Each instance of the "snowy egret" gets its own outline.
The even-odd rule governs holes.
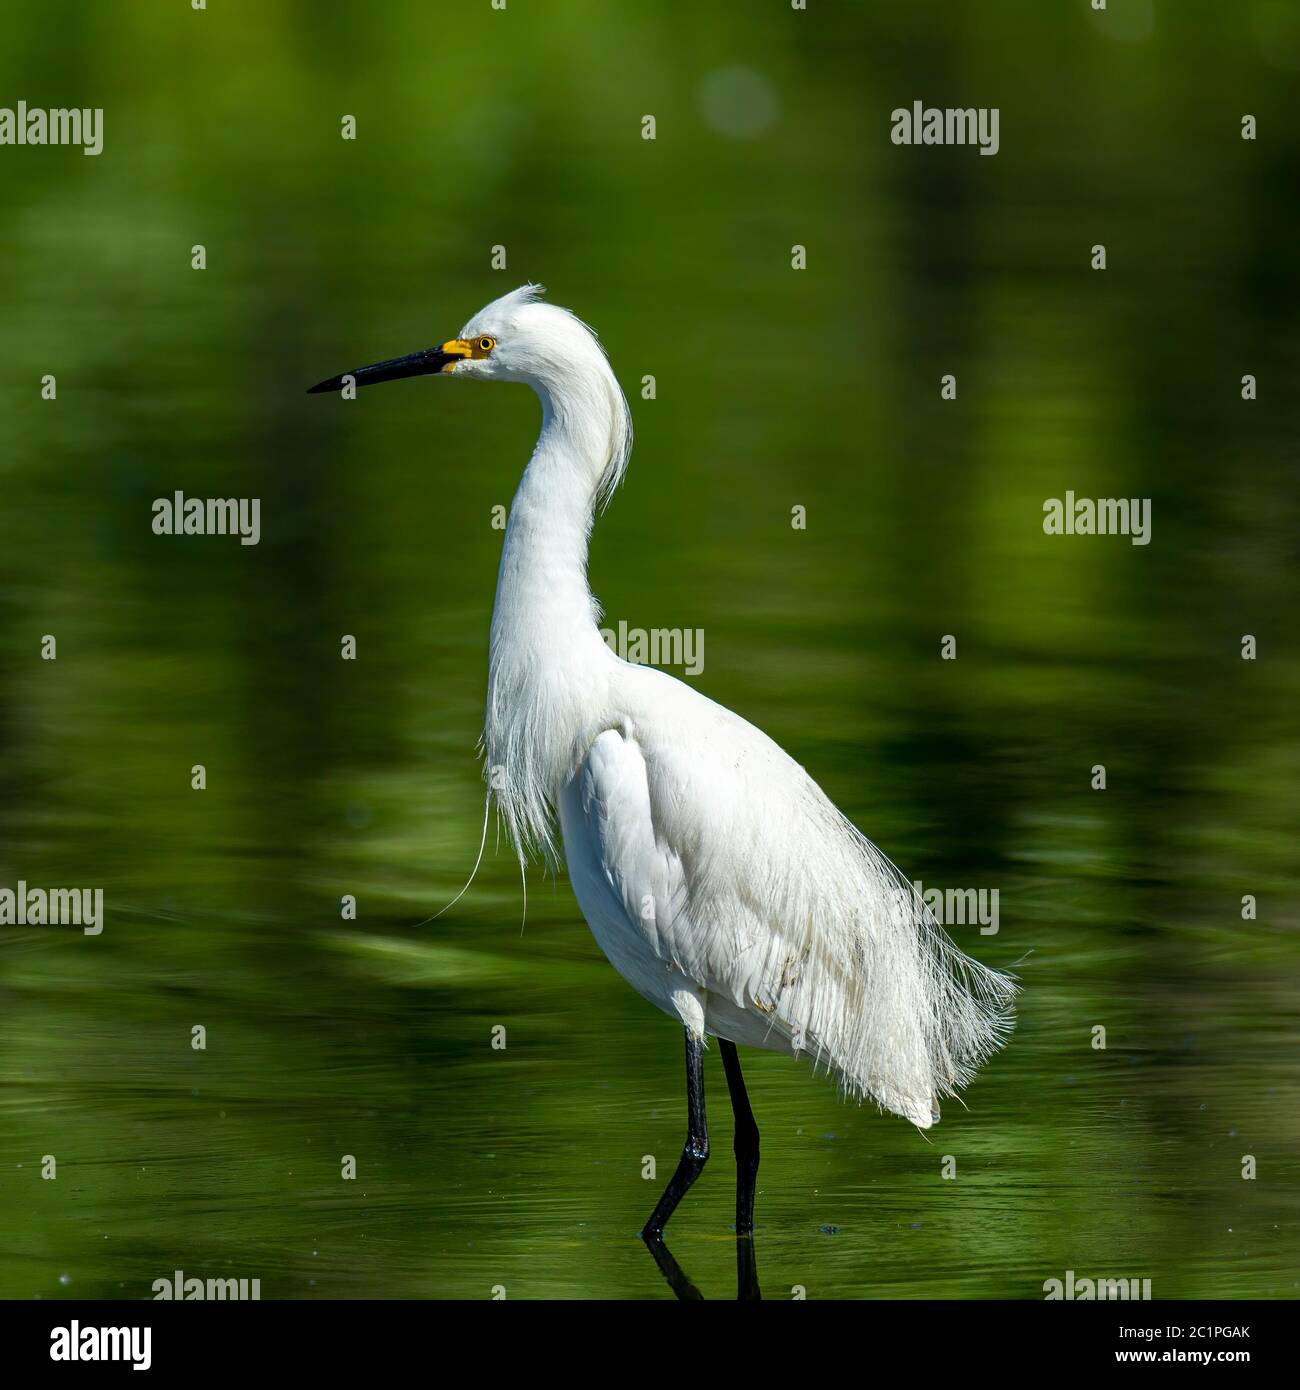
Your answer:
[[[687,1135],[680,1161],[642,1234],[655,1240],[709,1157],[702,1069],[706,1035],[717,1037],[735,1119],[736,1233],[751,1234],[760,1137],[741,1074],[737,1043],[801,1056],[835,1073],[844,1093],[928,1127],[939,1118],[938,1097],[955,1092],[1006,1037],[1015,985],[957,949],[898,870],[842,815],[804,769],[750,723],[658,669],[629,664],[612,652],[598,632],[599,609],[586,580],[588,540],[596,510],[609,500],[628,463],[632,433],[626,400],[595,334],[570,312],[541,301],[539,286],[526,285],[493,301],[442,345],[320,382],[313,393],[424,375],[520,382],[532,386],[542,402],[542,430],[510,508],[492,621],[483,749],[488,784],[522,864],[533,849],[555,858],[557,820],[573,889],[592,932],[611,963],[638,992],[680,1023],[685,1034]]]

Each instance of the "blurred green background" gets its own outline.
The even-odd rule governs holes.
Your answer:
[[[6,12],[0,105],[105,107],[105,151],[0,147],[0,883],[103,887],[106,929],[0,928],[0,1296],[146,1297],[159,1276],[260,1277],[264,1297],[670,1297],[636,1234],[678,1152],[684,1127],[679,1033],[604,963],[568,891],[533,869],[523,935],[517,867],[502,848],[451,914],[417,927],[458,890],[475,858],[483,802],[476,758],[499,530],[540,416],[527,390],[407,382],[345,404],[303,394],[322,376],[442,340],[504,289],[534,278],[600,331],[632,402],[638,440],[628,481],[595,533],[590,574],[612,622],[705,630],[705,671],[688,680],[775,736],[906,873],[930,886],[1000,889],[1000,934],[955,930],[967,951],[1022,978],[1016,1037],[931,1134],[838,1102],[832,1085],[782,1057],[745,1054],[763,1144],[756,1255],[767,1297],[1041,1297],[1043,1280],[1076,1275],[1151,1278],[1155,1297],[1295,1296],[1299,1165],[1296,582],[1300,9],[1277,0],[982,3],[621,3],[563,0],[382,5],[29,1]],[[730,1120],[716,1057],[709,1059],[715,1160],[671,1224],[672,1250],[707,1296],[734,1294]],[[1001,153],[891,145],[889,111],[912,102],[1001,108]],[[175,492],[262,498],[262,543],[152,535],[151,501]],[[1042,502],[1065,493],[1152,498],[1152,543],[1043,535]]]

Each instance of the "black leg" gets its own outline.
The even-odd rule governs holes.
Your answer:
[[[702,1171],[709,1154],[703,1083],[703,1036],[694,1036],[686,1030],[686,1066],[688,1121],[687,1139],[677,1168],[641,1234],[648,1239],[660,1236],[664,1227],[682,1198]]]
[[[718,1039],[734,1114],[734,1149],[737,1166],[736,1227],[737,1236],[747,1237],[752,1235],[756,1179],[760,1155],[758,1130],[748,1098],[735,1045],[728,1040]]]

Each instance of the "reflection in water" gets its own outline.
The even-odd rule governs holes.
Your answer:
[[[685,1274],[661,1236],[643,1233],[642,1237],[657,1266],[677,1298],[683,1301],[702,1300],[704,1296]],[[736,1241],[736,1271],[737,1301],[760,1301],[762,1296],[758,1281],[755,1242],[753,1236],[737,1236]]]
[[[643,1232],[642,1238],[654,1259],[657,1266],[677,1298],[683,1301],[699,1301],[703,1299],[703,1294],[699,1290],[687,1277],[663,1240],[662,1236]]]

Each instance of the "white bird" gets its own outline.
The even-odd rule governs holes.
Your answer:
[[[939,1118],[939,1097],[956,1093],[1010,1030],[1014,984],[956,949],[900,872],[841,814],[807,772],[755,726],[662,671],[620,660],[598,633],[599,609],[586,580],[588,540],[596,510],[609,500],[627,467],[632,435],[628,404],[595,334],[572,313],[539,300],[541,288],[528,284],[490,303],[441,346],[321,382],[314,393],[426,374],[525,383],[541,397],[542,430],[510,508],[493,612],[483,748],[488,785],[523,865],[532,850],[554,856],[558,821],[573,891],[607,959],[639,993],[682,1025],[686,1042],[688,1128],[682,1159],[642,1234],[654,1241],[709,1157],[703,1086],[704,1039],[718,1038],[736,1121],[737,1235],[751,1234],[759,1143],[734,1044],[808,1056],[837,1075],[842,1091],[927,1128]]]

